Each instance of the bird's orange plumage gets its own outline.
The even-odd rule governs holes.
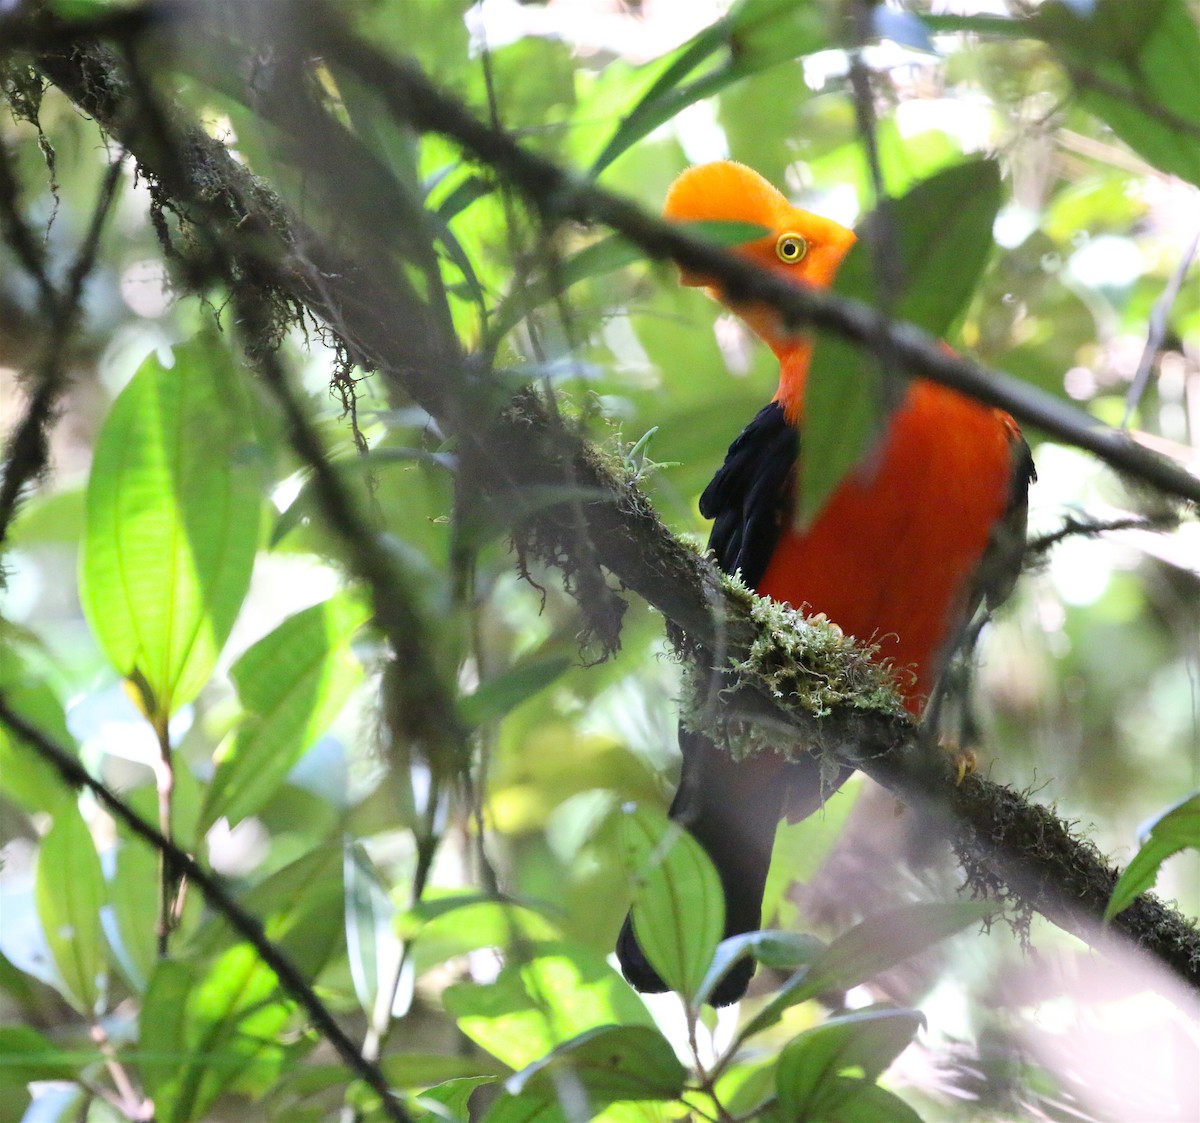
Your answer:
[[[1009,416],[931,382],[917,378],[889,423],[880,448],[839,487],[810,527],[785,530],[756,592],[827,616],[849,634],[879,644],[881,657],[894,661],[911,710],[918,713],[937,676],[939,659],[966,611],[971,578],[1008,503],[1013,469],[1013,442],[1018,430]],[[818,287],[829,286],[856,236],[836,222],[792,206],[776,188],[744,165],[723,161],[689,169],[676,180],[667,196],[663,214],[677,220],[740,220],[764,226],[771,234],[738,248],[737,252],[789,280]],[[781,376],[777,394],[789,423],[801,425],[811,340],[781,331],[777,314],[764,306],[730,303],[704,278],[685,273],[684,284],[701,285],[736,311],[779,357]],[[806,255],[794,265],[781,261],[774,250],[778,237],[787,232],[797,232],[809,243]]]
[[[912,379],[878,444],[842,482],[812,522],[800,527],[795,516],[795,475],[804,465],[802,430],[811,341],[783,330],[779,315],[762,303],[730,301],[713,278],[684,271],[683,284],[701,286],[732,309],[772,348],[781,363],[778,392],[730,447],[724,463],[700,500],[702,513],[714,520],[710,546],[723,569],[740,573],[760,593],[826,617],[894,663],[909,711],[920,714],[957,632],[984,591],[1001,592],[1023,542],[1024,496],[1033,468],[1014,422],[1006,415],[926,380]],[[819,808],[829,786],[818,761],[800,752],[791,760],[770,752],[737,762],[702,734],[681,728],[682,776],[670,812],[702,845],[717,867],[726,904],[725,936],[754,930],[761,925],[761,906],[777,821],[783,814],[797,820]],[[856,236],[835,222],[792,207],[780,192],[747,167],[727,161],[689,169],[670,188],[664,214],[676,220],[733,220],[758,224],[769,233],[735,251],[789,280],[821,287],[829,286]],[[625,975],[641,990],[660,991],[666,986],[646,957],[628,917],[616,946]],[[710,997],[717,1006],[734,1001],[745,991],[754,967],[745,960],[731,968]]]

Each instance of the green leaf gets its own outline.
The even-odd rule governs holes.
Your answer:
[[[241,905],[261,920],[266,935],[284,951],[307,980],[315,978],[337,948],[344,931],[343,851],[340,842],[327,844],[305,853],[246,892],[240,899]],[[195,940],[199,948],[211,953],[239,938],[224,918],[212,920]]]
[[[873,1083],[850,1077],[838,1077],[831,1081],[821,1099],[819,1114],[804,1117],[827,1123],[922,1123],[921,1117],[910,1105],[894,1093]],[[775,1117],[782,1122],[795,1118],[785,1112]]]
[[[512,1068],[519,1069],[549,1054],[555,1047],[591,1029],[611,1024],[653,1026],[653,1021],[642,1002],[599,953],[565,941],[525,945],[521,960],[510,959],[493,983],[483,985],[461,984],[449,987],[443,994],[444,1005],[467,1037]]]
[[[644,808],[625,810],[620,822],[620,836],[624,866],[633,886],[632,920],[636,937],[652,966],[669,987],[691,1001],[697,998],[724,930],[724,898],[719,878],[705,850],[683,828]]]
[[[28,1083],[39,1081],[71,1081],[77,1076],[77,1065],[68,1054],[31,1027],[17,1025],[0,1026],[0,1087],[23,1086]]]
[[[995,903],[986,901],[958,901],[939,903],[923,903],[898,907],[875,914],[833,941],[826,950],[810,967],[807,982],[818,993],[834,989],[847,989],[864,982],[942,940],[998,912]]]
[[[430,1110],[430,1118],[438,1120],[452,1120],[456,1123],[470,1123],[471,1117],[469,1102],[474,1091],[482,1085],[492,1083],[493,1077],[475,1075],[452,1078],[421,1093],[414,1098],[414,1102],[420,1106]]]
[[[736,935],[721,941],[695,997],[697,1003],[704,1003],[729,969],[738,961],[746,956],[751,955],[762,964],[778,969],[793,970],[801,965],[811,963],[827,949],[825,943],[813,935],[767,930]]]
[[[241,1089],[265,1090],[278,1081],[287,1053],[283,1031],[291,1018],[291,1005],[276,999],[278,981],[249,945],[239,944],[216,959],[202,976],[193,977],[183,964],[161,961],[150,983],[139,1024],[144,1077],[155,1104],[158,1123],[186,1123],[203,1118],[219,1095]]]
[[[1104,921],[1108,922],[1133,903],[1135,899],[1153,886],[1163,862],[1184,849],[1200,849],[1200,793],[1195,793],[1172,807],[1140,831],[1142,845],[1138,852],[1120,875],[1104,914]]]
[[[589,169],[589,176],[596,177],[630,147],[693,103],[713,96],[734,83],[774,65],[829,46],[828,15],[823,5],[813,0],[739,0],[724,17],[705,28],[679,49],[673,61],[669,64],[624,117]],[[685,79],[707,66],[698,77],[685,85]],[[725,56],[714,65],[717,56]]]
[[[1098,0],[1091,12],[1081,11],[1060,0],[1043,5],[1027,23],[1027,31],[1044,38],[1057,51],[1074,84],[1084,107],[1101,119],[1127,144],[1160,169],[1200,185],[1200,99],[1196,95],[1196,75],[1200,73],[1200,30],[1185,0]]]
[[[155,920],[158,904],[159,859],[155,851],[141,840],[123,841],[117,850],[115,875],[109,885],[109,889],[119,942],[113,949],[136,990],[145,990],[157,964],[157,937]]]
[[[505,1086],[510,1096],[557,1103],[562,1086],[573,1083],[586,1094],[589,1111],[593,1114],[615,1102],[626,1100],[673,1100],[682,1092],[687,1073],[677,1058],[673,1048],[658,1030],[645,1026],[614,1026],[597,1027],[565,1042],[509,1079]]]
[[[560,678],[572,666],[572,660],[565,656],[553,656],[522,664],[481,684],[474,693],[462,699],[460,705],[461,716],[467,724],[478,725],[504,717],[518,706]]]
[[[137,1057],[140,1074],[147,1096],[154,1101],[157,1119],[165,1121],[174,1119],[174,1102],[178,1095],[178,1080],[188,1057],[187,1028],[189,1001],[194,981],[191,965],[174,960],[160,960],[156,965],[147,986],[138,1018],[139,1042]]]
[[[828,15],[823,5],[812,0],[740,0],[729,12],[728,17],[733,63],[739,77],[755,73],[775,64],[830,46]]]
[[[918,903],[887,910],[869,918],[842,935],[787,981],[780,990],[741,1030],[741,1038],[748,1037],[776,1024],[788,1008],[831,991],[855,986],[996,911],[996,906],[988,902]]]
[[[508,949],[528,941],[544,941],[556,939],[561,933],[548,914],[549,910],[530,902],[497,900],[485,894],[461,894],[424,900],[396,921],[399,934],[413,940],[412,956],[417,974],[449,959],[482,948]]]
[[[866,1081],[874,1082],[911,1042],[925,1022],[924,1016],[917,1010],[880,1008],[864,1010],[832,1018],[795,1038],[780,1054],[776,1075],[779,1102],[788,1114],[797,1118],[819,1118],[827,1116],[846,1086],[837,1080],[851,1069],[857,1070]]]
[[[222,753],[205,802],[204,823],[210,823],[225,815],[232,824],[259,810],[309,748],[335,719],[363,675],[361,665],[351,649],[354,636],[372,615],[365,602],[341,594],[291,616],[241,655],[229,671],[247,716]]]
[[[89,830],[74,802],[60,805],[50,829],[42,839],[37,858],[35,895],[38,914],[68,1000],[86,1017],[98,1012],[105,987],[107,962],[106,947],[101,928],[100,913],[106,901],[105,884],[97,852]],[[155,923],[152,915],[146,923]]]
[[[753,1055],[728,1065],[722,1070],[714,1085],[714,1095],[730,1115],[737,1117],[745,1116],[761,1106],[774,1095],[776,1069],[779,1057],[774,1053],[763,1055]]]
[[[390,1085],[401,1089],[424,1088],[442,1084],[450,1080],[468,1078],[494,1079],[507,1074],[507,1067],[485,1057],[477,1056],[468,1057],[431,1053],[400,1053],[387,1055],[380,1062],[380,1066]]]
[[[93,631],[116,670],[139,685],[145,712],[158,724],[196,695],[209,677],[248,587],[259,531],[261,453],[255,442],[251,409],[239,387],[237,371],[224,344],[211,333],[174,348],[174,365],[166,368],[156,355],[149,356],[117,399],[99,437],[88,486],[86,527],[81,560],[81,599]]]
[[[74,804],[74,794],[56,769],[31,746],[0,724],[0,792],[28,812],[47,812],[54,815],[60,807]],[[0,693],[15,712],[58,744],[74,750],[74,740],[68,730],[62,704],[53,690],[30,662],[18,655],[15,644],[0,630]],[[7,630],[7,625],[0,621],[0,629]]]
[[[835,294],[885,308],[892,319],[910,321],[934,335],[943,335],[966,306],[985,264],[992,245],[992,227],[1001,199],[997,164],[989,161],[970,161],[950,167],[921,182],[899,199],[890,200],[867,220],[865,231],[848,255],[832,288]],[[798,517],[810,523],[845,476],[860,462],[884,426],[883,375],[877,362],[866,350],[828,334],[817,341],[807,382]],[[890,292],[881,292],[872,252],[872,229],[891,234],[894,286]]]

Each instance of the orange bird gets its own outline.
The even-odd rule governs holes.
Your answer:
[[[993,606],[1010,591],[1021,564],[1029,485],[1035,476],[1029,450],[1011,416],[925,379],[913,379],[870,455],[840,484],[812,523],[801,528],[796,519],[795,483],[802,459],[806,380],[812,341],[784,331],[778,314],[760,304],[731,302],[714,279],[682,271],[682,284],[703,287],[737,313],[772,350],[780,362],[779,390],[729,448],[725,462],[701,497],[700,511],[714,521],[709,546],[722,570],[740,575],[755,592],[825,616],[861,641],[874,643],[895,668],[909,711],[919,717],[961,630],[984,598]],[[831,786],[812,756],[788,760],[769,752],[737,762],[703,736],[680,729],[683,771],[670,816],[688,828],[714,860],[726,896],[726,937],[760,928],[762,899],[777,823],[783,815],[796,822],[818,809]],[[771,271],[798,283],[827,288],[856,239],[853,232],[826,218],[795,208],[768,182],[744,165],[725,161],[689,168],[672,184],[663,211],[670,220],[736,220],[757,224],[771,233],[735,251]],[[666,987],[643,954],[627,917],[616,948],[625,976],[640,990],[657,993]],[[716,1006],[740,999],[754,970],[752,960],[734,966],[711,996]]]

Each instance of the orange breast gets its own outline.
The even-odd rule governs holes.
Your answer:
[[[788,530],[780,541],[757,591],[814,613],[823,613],[850,635],[879,645],[880,656],[911,672],[901,677],[909,710],[919,714],[940,670],[940,662],[966,610],[972,577],[987,547],[990,531],[1007,506],[1013,468],[1012,423],[1008,416],[930,382],[916,380],[892,420],[880,451],[841,484],[813,524],[802,532]]]

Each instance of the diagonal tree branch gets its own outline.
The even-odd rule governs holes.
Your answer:
[[[551,162],[522,148],[513,138],[478,121],[462,104],[444,94],[411,63],[391,58],[351,35],[338,21],[313,20],[311,44],[350,67],[385,98],[394,115],[418,128],[448,136],[507,179],[551,220],[572,219],[611,226],[656,259],[670,258],[682,267],[718,278],[732,301],[754,299],[771,305],[793,324],[806,323],[832,331],[867,348],[884,349],[905,368],[1010,412],[1019,420],[1094,454],[1115,468],[1170,494],[1200,505],[1200,480],[1181,466],[1131,441],[1128,436],[1027,384],[953,355],[926,333],[903,321],[880,327],[876,309],[825,291],[800,288],[647,214],[630,201],[573,176]]]
[[[195,885],[207,903],[230,923],[231,927],[253,947],[262,960],[276,975],[282,988],[305,1010],[317,1031],[328,1041],[348,1068],[380,1096],[386,1116],[395,1123],[407,1123],[409,1117],[393,1094],[382,1071],[362,1055],[291,960],[268,938],[260,921],[241,906],[222,884],[189,854],[141,818],[129,805],[101,782],[92,777],[71,752],[24,719],[0,693],[0,722],[21,742],[51,764],[71,789],[86,788],[112,817],[145,842]]]
[[[88,44],[70,54],[45,55],[39,64],[47,75],[135,153],[176,207],[235,246],[245,272],[268,282],[314,311],[341,334],[356,357],[378,368],[438,417],[461,420],[460,406],[450,400],[461,383],[446,374],[461,362],[443,340],[417,341],[404,328],[412,309],[379,277],[293,221],[226,151],[175,112],[169,121],[177,136],[174,158],[135,130],[136,108],[113,55]],[[894,719],[843,707],[821,720],[771,699],[760,689],[738,694],[747,711],[792,731],[797,743],[812,743],[869,773],[908,801],[935,806],[939,828],[955,843],[969,871],[985,863],[1022,901],[1091,941],[1116,873],[1050,813],[979,777],[955,787],[944,763],[929,758],[911,727]],[[491,485],[500,503],[518,500],[525,488],[572,484],[607,497],[581,506],[600,562],[665,615],[693,656],[712,665],[742,659],[761,632],[743,599],[729,591],[710,565],[669,535],[636,487],[607,468],[601,455],[551,418],[536,396],[524,395],[486,426],[456,431],[475,444],[481,461],[498,467]],[[785,286],[741,261],[658,222],[628,203],[526,153],[503,134],[478,123],[410,66],[392,61],[330,24],[310,33],[328,37],[327,49],[376,88],[407,121],[453,136],[534,200],[548,217],[607,222],[654,256],[668,256],[722,278],[737,295],[768,300],[799,322],[812,322],[868,344],[878,328],[874,310]],[[1200,482],[1172,463],[1011,381],[992,383],[989,372],[947,355],[924,335],[898,324],[886,336],[907,366],[977,394],[1094,451],[1170,494],[1200,499]],[[1183,918],[1147,896],[1114,924],[1191,984],[1200,986],[1200,936]],[[551,511],[528,523],[529,535],[553,561],[576,533],[571,516]]]

